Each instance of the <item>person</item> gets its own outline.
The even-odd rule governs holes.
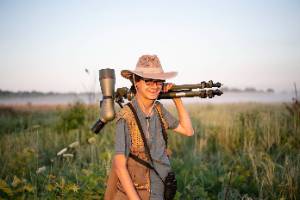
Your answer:
[[[164,72],[160,63],[159,58],[155,55],[142,55],[138,61],[135,70],[122,70],[121,75],[132,82],[132,89],[135,95],[129,104],[121,109],[117,115],[116,123],[115,154],[113,158],[113,168],[118,178],[117,190],[114,199],[119,200],[119,199],[142,200],[146,199],[157,200],[164,200],[164,181],[171,169],[170,163],[166,149],[167,145],[165,129],[171,129],[185,136],[192,136],[194,132],[189,115],[184,106],[181,98],[172,98],[177,110],[179,121],[156,100],[160,92],[166,92],[174,85],[170,83],[165,83],[166,80],[176,76],[178,72]],[[151,164],[155,170],[143,165],[143,160]],[[149,150],[149,155],[147,152],[147,147]]]

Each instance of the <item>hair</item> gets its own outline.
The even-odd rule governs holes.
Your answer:
[[[129,80],[130,80],[132,84],[130,88],[130,91],[134,93],[135,95],[137,91],[136,92],[136,88],[135,83],[141,81],[139,80],[144,79],[142,77],[135,74],[131,75],[133,76],[130,76]]]

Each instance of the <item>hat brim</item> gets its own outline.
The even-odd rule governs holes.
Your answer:
[[[133,75],[134,74],[135,74],[141,77],[146,78],[152,79],[165,80],[170,79],[176,76],[177,74],[177,72],[172,72],[156,73],[144,73],[139,71],[131,70],[122,70],[121,73],[122,76],[127,79],[131,79]]]

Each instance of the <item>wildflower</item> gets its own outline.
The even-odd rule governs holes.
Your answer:
[[[68,184],[68,189],[69,191],[78,192],[78,191],[80,188],[78,185],[74,184],[70,184],[69,186]]]
[[[44,167],[41,167],[36,170],[36,174],[39,174],[45,171],[46,170],[46,166],[42,166]]]
[[[67,147],[71,148],[75,148],[79,146],[79,142],[77,141],[72,143]]]
[[[65,148],[63,149],[57,153],[57,156],[61,156],[63,154],[67,151],[67,148]]]
[[[16,187],[21,183],[23,182],[16,176],[14,176],[12,184],[13,187]]]
[[[96,142],[96,138],[94,137],[92,137],[88,139],[88,143],[91,144],[95,144]]]

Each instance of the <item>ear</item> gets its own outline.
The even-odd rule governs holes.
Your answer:
[[[139,88],[141,84],[141,81],[139,81],[135,83],[136,87]]]

